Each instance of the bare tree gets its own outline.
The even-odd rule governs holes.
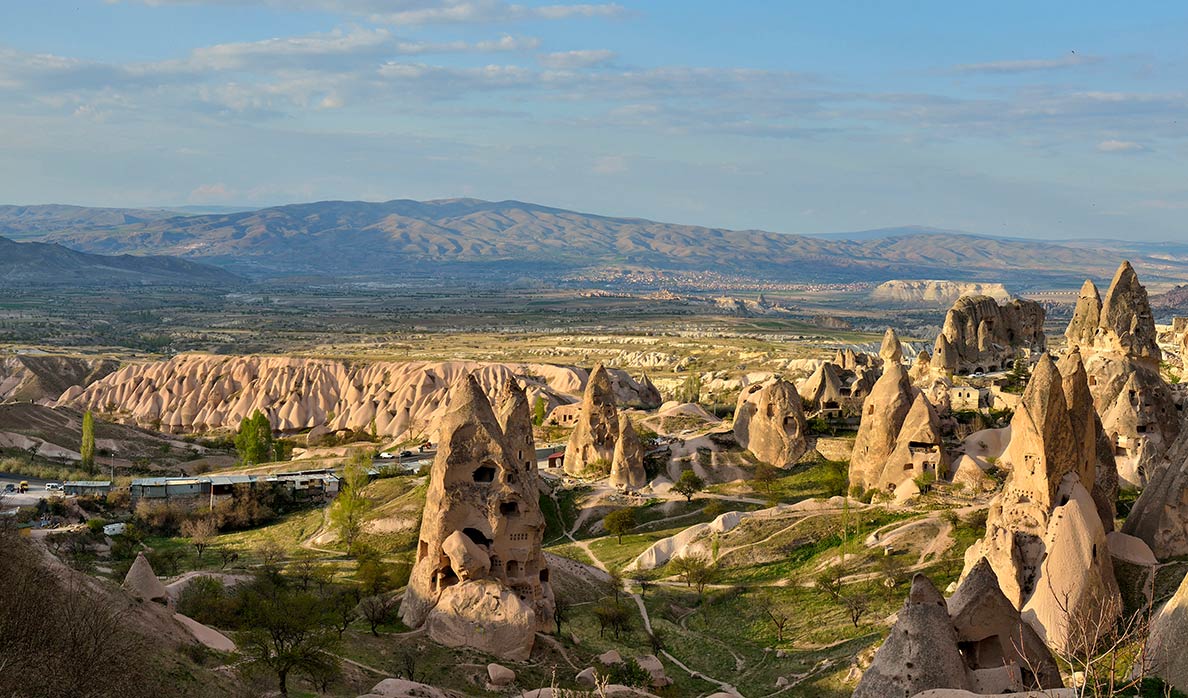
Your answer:
[[[777,642],[783,642],[785,630],[791,621],[793,617],[787,608],[781,604],[770,594],[765,594],[761,599],[760,604],[763,611],[772,624],[776,632]]]
[[[394,601],[382,595],[374,595],[362,599],[359,603],[359,609],[365,619],[369,624],[371,633],[378,637],[378,627],[390,620],[394,606]]]
[[[854,627],[857,628],[861,619],[871,608],[871,596],[862,590],[853,590],[840,594],[839,599],[845,608]]]
[[[181,535],[188,538],[195,549],[200,561],[204,552],[218,532],[217,526],[212,517],[204,516],[185,520],[181,527]]]

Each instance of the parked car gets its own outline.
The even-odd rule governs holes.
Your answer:
[[[62,491],[64,488],[63,483],[50,482],[45,484],[45,491]]]
[[[4,488],[5,493],[12,493],[16,491],[16,486],[11,483],[7,483]]]
[[[413,457],[414,453],[409,450],[405,450],[400,453],[400,457],[402,458],[406,458]]]
[[[21,493],[28,493],[29,485],[28,481],[21,481],[18,487],[18,491]]]
[[[392,459],[396,457],[393,454],[389,452],[382,452],[378,455],[380,459]]]

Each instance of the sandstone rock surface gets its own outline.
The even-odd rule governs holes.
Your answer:
[[[956,359],[955,370],[962,373],[1008,369],[1015,358],[1026,352],[1038,353],[1046,350],[1046,337],[1043,330],[1045,311],[1041,305],[1033,301],[1018,299],[1002,305],[993,298],[986,296],[965,296],[956,301],[946,315],[942,332],[951,346]]]
[[[430,639],[451,646],[470,646],[504,658],[525,659],[531,651],[535,632],[552,628],[552,595],[547,568],[540,546],[545,523],[539,509],[536,466],[519,458],[517,446],[508,435],[524,432],[522,410],[507,410],[508,428],[504,430],[475,376],[464,377],[451,388],[441,429],[442,437],[431,473],[414,566],[400,611],[403,621],[411,627],[426,626]]]
[[[736,408],[733,428],[734,436],[740,446],[749,450],[759,459],[777,467],[786,468],[796,463],[807,450],[806,432],[807,427],[800,395],[792,384],[781,379],[776,379],[769,382],[749,386],[740,394]]]
[[[618,432],[612,459],[609,481],[614,486],[635,489],[645,486],[647,480],[643,462],[643,447],[635,428],[627,414],[619,414]]]
[[[1149,664],[1153,672],[1179,690],[1188,692],[1188,642],[1184,642],[1188,635],[1188,578],[1185,578],[1173,596],[1157,613],[1151,622],[1151,629],[1148,645]]]
[[[890,364],[863,403],[861,422],[856,438],[850,469],[850,483],[865,489],[879,488],[882,474],[897,444],[899,433],[914,402],[917,391],[912,386],[906,371],[899,364]]]
[[[912,582],[911,590],[886,641],[879,647],[870,666],[866,669],[853,694],[853,698],[885,698],[889,696],[910,696],[929,689],[948,688],[970,690],[972,686],[958,643],[958,638],[950,619],[945,600],[928,579],[922,575],[916,575]]]
[[[1003,594],[1050,647],[1062,649],[1078,642],[1086,622],[1108,621],[1120,612],[1120,597],[1109,555],[1104,526],[1097,505],[1087,488],[1096,482],[1096,460],[1089,458],[1073,427],[1074,417],[1084,416],[1084,406],[1066,404],[1064,378],[1046,354],[1038,362],[1011,423],[1011,439],[1000,463],[1011,472],[1005,487],[991,502],[985,537],[966,551],[964,579],[984,557],[992,568]],[[1089,428],[1087,419],[1080,422],[1083,429]],[[1071,390],[1074,397],[1083,391]]]
[[[510,378],[526,385],[530,405],[541,396],[550,408],[573,401],[588,378],[584,369],[544,364],[505,364],[462,361],[349,363],[335,360],[265,356],[219,356],[186,353],[160,362],[130,364],[83,387],[66,391],[58,401],[147,427],[177,433],[197,433],[220,429],[234,429],[257,409],[269,417],[275,431],[295,433],[310,429],[371,431],[385,437],[424,436],[435,441],[447,389],[462,376],[473,373],[487,392],[495,395]],[[608,373],[616,398],[627,403],[643,402],[649,391],[623,371],[613,370]]]
[[[150,601],[160,603],[166,603],[168,599],[168,591],[162,582],[158,579],[144,554],[138,553],[123,582],[123,588],[134,597],[142,601]]]
[[[592,468],[609,468],[613,458],[619,426],[615,395],[611,386],[610,376],[600,363],[590,374],[583,397],[581,411],[567,444],[564,460],[565,472],[579,476]]]

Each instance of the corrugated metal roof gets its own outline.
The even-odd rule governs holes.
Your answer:
[[[111,481],[68,481],[62,484],[65,486],[82,487],[111,487]]]
[[[248,475],[227,475],[225,476],[211,476],[207,478],[213,485],[223,485],[246,484],[255,482],[258,478]]]

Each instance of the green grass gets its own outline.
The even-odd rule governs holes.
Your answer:
[[[641,553],[657,541],[664,539],[682,531],[684,527],[678,527],[664,530],[637,534],[624,535],[621,545],[613,535],[589,541],[589,546],[596,556],[609,568],[621,567],[632,561]]]

